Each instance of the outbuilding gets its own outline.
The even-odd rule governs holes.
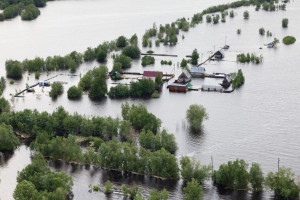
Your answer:
[[[180,75],[179,76],[176,82],[179,83],[186,83],[190,82],[192,77],[191,75],[188,71],[184,69]]]
[[[151,78],[154,82],[158,72],[159,73],[161,74],[161,77],[163,77],[163,73],[159,71],[144,71],[143,74],[143,78]]]
[[[172,92],[186,92],[188,88],[187,84],[183,84],[173,83],[167,86],[168,89],[169,87],[169,91]]]
[[[223,59],[225,56],[224,52],[222,50],[218,50],[220,51],[215,52],[214,57],[217,59]]]
[[[201,90],[204,91],[222,91],[222,87],[218,85],[202,85]]]
[[[205,68],[204,67],[200,67],[192,66],[190,71],[191,71],[192,78],[193,77],[203,77],[205,72]]]

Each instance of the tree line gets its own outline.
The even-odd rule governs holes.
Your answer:
[[[0,21],[4,21],[5,20],[14,18],[18,16],[19,15],[21,15],[22,20],[33,20],[37,18],[40,14],[40,12],[39,8],[41,7],[45,7],[48,0],[1,0],[0,3],[0,9],[4,11],[0,14]]]

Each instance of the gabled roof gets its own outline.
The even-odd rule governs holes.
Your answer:
[[[184,69],[181,74],[180,74],[178,78],[183,78],[190,79],[191,78],[191,74],[186,70]]]
[[[215,55],[219,55],[223,57],[225,56],[224,52],[222,50],[218,50],[220,51],[215,52]]]
[[[160,73],[162,77],[163,75],[163,73],[158,71],[144,71],[143,74],[144,77],[156,77],[157,73]]]
[[[190,71],[192,72],[190,73],[204,73],[205,72],[205,68],[204,67],[200,67],[192,66]]]

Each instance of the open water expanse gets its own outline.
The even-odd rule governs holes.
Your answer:
[[[25,93],[23,98],[12,98],[11,94],[25,88],[26,82],[30,85],[35,83],[34,74],[24,74],[22,80],[16,81],[14,85],[7,85],[4,95],[11,103],[13,110],[34,109],[51,112],[61,105],[69,112],[90,115],[121,117],[121,104],[127,101],[131,104],[144,103],[148,109],[162,120],[162,126],[175,135],[179,147],[175,156],[189,155],[205,164],[209,164],[212,156],[215,168],[225,162],[238,158],[245,159],[248,163],[259,162],[265,174],[277,170],[277,161],[280,157],[280,165],[292,168],[296,175],[300,175],[300,94],[299,90],[300,64],[299,54],[300,46],[298,40],[294,45],[286,46],[281,43],[275,49],[268,49],[263,45],[272,41],[274,37],[260,36],[257,32],[262,26],[280,40],[288,34],[300,39],[300,1],[292,1],[287,7],[287,11],[267,12],[263,11],[255,12],[253,7],[243,7],[235,10],[236,17],[232,18],[227,17],[227,22],[215,25],[202,23],[186,32],[180,32],[178,44],[173,47],[163,46],[151,48],[157,53],[177,54],[177,58],[156,57],[156,64],[152,66],[142,67],[140,61],[133,61],[132,67],[127,71],[140,72],[147,70],[158,70],[167,73],[175,73],[177,77],[181,72],[181,68],[176,65],[196,48],[204,60],[214,51],[224,46],[226,36],[230,49],[225,51],[225,61],[205,63],[207,73],[219,72],[230,73],[242,68],[246,82],[241,88],[229,94],[214,92],[205,92],[169,93],[165,83],[159,99],[126,99],[118,100],[107,98],[99,102],[91,101],[86,94],[78,101],[71,101],[66,97],[68,88],[79,83],[79,76],[71,77],[68,71],[41,73],[40,81],[62,73],[52,81],[63,81],[68,83],[64,85],[65,92],[54,102],[48,95],[50,88],[36,88],[36,93]],[[137,32],[140,42],[144,31],[152,26],[153,22],[165,24],[182,17],[188,18],[210,6],[228,2],[213,0],[189,0],[185,1],[175,0],[150,1],[142,0],[66,0],[50,2],[41,10],[41,14],[37,20],[30,22],[21,21],[20,17],[0,23],[0,76],[5,76],[5,60],[10,59],[21,60],[38,56],[45,57],[55,55],[65,55],[74,50],[82,52],[89,46],[94,47],[106,40],[116,39],[120,35],[130,36]],[[142,186],[146,196],[152,188],[161,189],[165,187],[169,191],[170,199],[183,199],[182,181],[175,182],[118,173],[104,170],[73,165],[60,162],[48,162],[53,170],[64,170],[73,177],[74,183],[73,189],[74,199],[122,199],[121,184]],[[31,162],[29,147],[22,145],[13,152],[0,156],[0,200],[10,200],[16,184],[17,173]],[[265,191],[259,195],[249,192],[221,191],[207,181],[204,185],[205,190],[204,199],[272,199],[272,193]],[[209,114],[209,120],[204,122],[204,128],[201,134],[194,134],[189,131],[185,118],[186,111],[190,105],[195,103],[203,105]],[[264,56],[263,63],[259,65],[236,63],[236,54],[249,52]],[[99,184],[103,187],[107,179],[113,181],[115,192],[108,198],[102,193],[89,193],[88,184]],[[99,65],[99,62],[83,63],[74,74],[83,75],[89,70]],[[218,84],[222,80],[206,79],[192,79],[193,86],[205,84]],[[286,30],[280,26],[283,18],[289,18],[289,26]],[[161,59],[172,60],[175,65],[169,66],[159,64]],[[244,21],[242,13],[249,9],[250,19]],[[112,59],[108,59],[106,65],[112,69]],[[242,31],[241,35],[235,34],[239,27]],[[112,81],[108,80],[108,87],[112,86]],[[143,53],[149,49],[141,48]]]

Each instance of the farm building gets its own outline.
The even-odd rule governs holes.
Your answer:
[[[192,78],[193,77],[203,77],[203,76],[205,72],[205,68],[204,67],[200,67],[192,66],[190,71],[191,71]]]
[[[144,71],[143,74],[143,78],[151,78],[154,82],[158,72],[159,73],[160,73],[163,78],[163,73],[158,71]]]
[[[186,92],[188,88],[187,84],[183,84],[173,83],[167,86],[168,87],[170,92]]]
[[[228,75],[226,75],[223,81],[220,85],[224,88],[227,89],[230,85],[232,82],[232,80],[230,76]]]
[[[223,59],[225,56],[224,52],[222,50],[218,50],[220,51],[215,52],[214,57],[217,59]]]
[[[201,90],[204,91],[222,91],[223,88],[221,86],[217,85],[202,85]]]
[[[186,70],[183,70],[182,73],[181,73],[176,81],[176,82],[181,83],[186,83],[190,82],[192,77],[190,73]]]

